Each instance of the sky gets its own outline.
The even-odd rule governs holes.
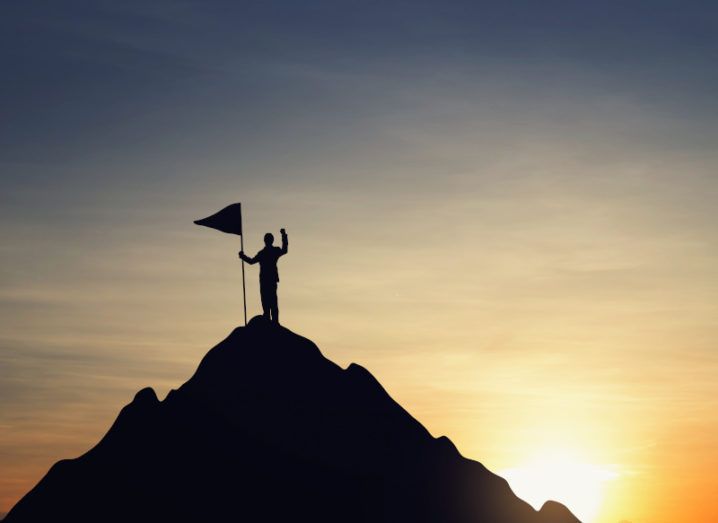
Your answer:
[[[5,1],[0,17],[0,426],[0,513],[5,512],[60,459],[79,455],[96,443],[138,389],[151,385],[162,397],[189,377],[205,352],[243,321],[238,239],[195,226],[192,222],[236,201],[243,202],[246,252],[259,250],[263,233],[287,227],[291,252],[279,262],[282,324],[316,342],[326,356],[340,364],[361,363],[435,436],[448,435],[463,454],[508,477],[516,493],[535,504],[549,496],[564,502],[587,523],[712,523],[718,519],[718,381],[718,147],[718,3],[694,1],[310,1]],[[260,312],[256,269],[251,267],[247,281],[250,315]]]

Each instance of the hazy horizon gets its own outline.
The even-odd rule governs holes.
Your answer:
[[[597,523],[713,522],[718,516],[717,481],[711,471],[718,462],[718,352],[718,261],[716,190],[717,5],[706,2],[454,2],[316,2],[300,5],[278,2],[40,2],[7,3],[0,33],[5,80],[0,101],[0,159],[2,163],[0,307],[0,512],[7,512],[58,459],[77,456],[97,441],[138,389],[151,385],[161,398],[189,377],[205,352],[243,321],[238,239],[196,226],[191,222],[238,200],[244,205],[245,251],[255,253],[265,232],[287,228],[291,251],[280,263],[279,297],[283,324],[316,342],[326,356],[344,366],[356,361],[370,370],[396,400],[437,436],[448,435],[463,454],[521,482],[536,463],[553,456],[591,482],[591,500],[556,484],[554,497]],[[256,268],[247,268],[249,313],[260,313]]]

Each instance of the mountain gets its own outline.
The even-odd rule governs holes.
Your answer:
[[[205,355],[194,375],[160,402],[151,387],[139,391],[98,444],[79,458],[61,461],[6,515],[5,523],[69,520],[75,522],[286,522],[397,523],[402,522],[473,523],[575,523],[579,521],[562,505],[550,501],[538,512],[514,495],[506,481],[476,462],[462,457],[447,437],[435,438],[397,403],[368,371],[355,363],[344,370],[324,357],[313,342],[256,316],[247,327],[238,328]]]

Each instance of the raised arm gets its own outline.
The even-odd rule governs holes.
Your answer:
[[[282,241],[281,254],[283,255],[288,253],[288,237],[285,229],[283,227],[280,231],[282,237]]]
[[[239,258],[251,265],[257,263],[257,256],[251,258],[247,256],[246,255],[243,251],[239,251]]]

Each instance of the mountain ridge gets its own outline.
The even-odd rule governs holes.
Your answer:
[[[246,327],[238,327],[204,356],[193,375],[161,401],[151,387],[142,388],[121,411],[104,437],[82,457],[56,462],[44,478],[6,514],[5,523],[46,520],[66,513],[76,521],[153,521],[294,520],[364,522],[396,521],[516,523],[574,523],[578,521],[561,503],[547,502],[538,512],[514,495],[507,482],[477,462],[463,457],[447,436],[434,438],[424,426],[396,402],[367,369],[353,362],[345,370],[325,357],[312,341],[255,316]]]

